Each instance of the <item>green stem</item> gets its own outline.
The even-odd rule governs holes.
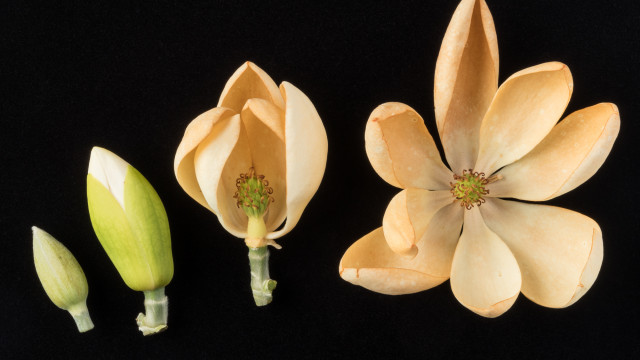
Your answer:
[[[275,289],[277,282],[269,278],[269,266],[268,268],[269,252],[267,246],[257,248],[249,247],[249,254],[251,277],[251,286],[255,302],[257,306],[264,306],[268,304],[272,301],[272,291]]]
[[[94,328],[94,325],[90,317],[86,303],[86,300],[82,302],[75,305],[68,309],[69,312],[72,316],[78,328],[78,331],[82,333],[90,330]]]
[[[140,313],[136,319],[139,329],[145,336],[155,334],[163,331],[167,329],[168,309],[168,299],[164,293],[165,288],[163,287],[149,291],[144,291],[145,299],[144,303],[145,307],[145,314]]]

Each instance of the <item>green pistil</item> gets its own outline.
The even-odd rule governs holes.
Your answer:
[[[234,196],[237,200],[237,206],[243,210],[248,217],[253,217],[255,218],[262,217],[267,210],[271,202],[274,201],[272,196],[273,190],[263,175],[256,175],[254,169],[250,168],[249,172],[245,174],[240,174],[240,177],[236,181],[237,190]]]
[[[462,175],[458,175],[454,174],[455,183],[450,183],[451,187],[450,191],[456,199],[460,201],[461,206],[463,206],[467,209],[471,209],[475,205],[481,206],[480,205],[485,202],[483,196],[488,194],[489,190],[484,187],[490,182],[485,177],[484,173],[475,172],[471,169],[467,170],[463,170]]]

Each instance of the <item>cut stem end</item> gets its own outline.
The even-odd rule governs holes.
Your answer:
[[[269,277],[269,269],[268,265],[269,257],[269,251],[266,245],[261,247],[249,247],[249,254],[251,278],[251,286],[254,299],[257,306],[264,306],[270,304],[273,298],[272,293],[278,283]]]
[[[167,329],[168,309],[168,297],[164,295],[165,288],[163,287],[149,291],[144,291],[145,299],[144,303],[145,307],[145,314],[141,313],[137,316],[136,321],[139,327],[139,330],[146,336],[155,334],[163,331]]]

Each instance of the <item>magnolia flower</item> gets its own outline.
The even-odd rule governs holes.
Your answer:
[[[249,249],[252,268],[252,286],[258,306],[271,302],[271,295],[275,282],[269,278],[267,265],[268,253],[266,245],[278,246],[274,240],[290,232],[299,220],[304,209],[318,188],[325,169],[327,153],[327,136],[321,120],[310,100],[299,89],[284,81],[279,88],[265,72],[253,63],[247,61],[229,78],[216,107],[200,115],[189,124],[176,153],[174,168],[178,182],[190,196],[217,216],[222,226],[235,237],[244,238]]]
[[[87,180],[87,194],[90,217],[95,233],[110,259],[125,282],[132,290],[144,292],[146,314],[139,314],[136,320],[143,335],[155,334],[167,329],[168,300],[165,294],[165,288],[171,280],[174,272],[169,225],[164,207],[158,195],[142,174],[121,158],[108,150],[95,146],[91,152]]]
[[[567,307],[578,300],[593,284],[601,266],[603,254],[602,234],[596,222],[581,214],[562,208],[500,199],[500,197],[534,201],[548,200],[574,189],[592,176],[605,160],[619,131],[619,115],[615,104],[602,103],[576,111],[557,123],[568,103],[573,87],[572,77],[567,66],[557,62],[545,63],[514,73],[498,89],[498,48],[492,18],[484,0],[463,0],[455,12],[446,32],[436,65],[434,97],[437,127],[450,170],[444,165],[420,115],[408,106],[400,103],[386,103],[375,109],[368,120],[365,134],[367,155],[376,172],[387,182],[403,190],[392,199],[384,215],[382,226],[357,241],[344,254],[338,269],[343,279],[377,292],[388,294],[408,294],[428,289],[450,279],[453,294],[462,305],[483,316],[496,318],[510,308],[520,292],[539,305],[555,308]]]

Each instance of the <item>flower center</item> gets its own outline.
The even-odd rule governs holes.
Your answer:
[[[271,195],[273,191],[264,175],[257,175],[253,167],[252,166],[247,174],[240,174],[240,177],[236,181],[237,190],[233,196],[237,201],[237,206],[243,210],[248,217],[260,218],[267,211],[270,203],[274,201],[274,199]]]
[[[450,192],[451,192],[455,199],[460,201],[460,205],[469,210],[475,205],[479,206],[486,201],[482,196],[489,194],[489,190],[484,187],[494,179],[486,179],[484,173],[474,172],[473,169],[463,170],[462,175],[453,174],[455,182],[450,182],[451,188]]]

